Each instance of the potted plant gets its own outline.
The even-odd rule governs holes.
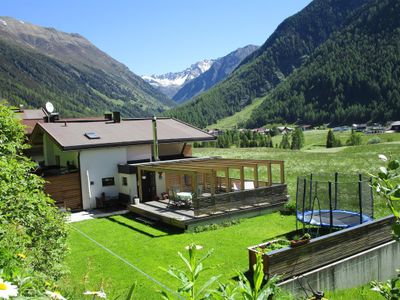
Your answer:
[[[307,233],[304,234],[304,235],[298,238],[294,238],[294,239],[290,241],[290,246],[293,247],[297,247],[309,243],[310,239],[311,239],[311,235]]]

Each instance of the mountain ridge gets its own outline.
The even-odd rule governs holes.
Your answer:
[[[172,98],[172,99],[178,103],[183,103],[197,95],[209,89],[224,79],[236,69],[240,62],[253,52],[258,48],[258,46],[252,45],[248,45],[237,49],[222,57],[215,59],[214,62],[209,69],[198,76],[182,85],[181,87]]]
[[[140,116],[144,114],[158,113],[174,105],[172,101],[149,85],[125,66],[99,49],[79,34],[73,33],[65,33],[52,28],[41,27],[24,21],[20,21],[10,17],[0,17],[0,30],[1,50],[3,64],[0,70],[2,97],[7,97],[11,104],[23,104],[29,107],[50,100],[58,102],[58,108],[68,116],[103,113],[100,109],[107,110],[118,108],[128,116]],[[80,107],[79,102],[90,104],[75,112],[70,105],[64,101],[71,101]],[[53,88],[47,86],[46,80],[63,78],[64,83],[60,80],[53,82]],[[63,91],[60,87],[68,84],[77,91],[67,90]],[[16,83],[8,84],[10,78],[17,79]],[[61,99],[48,99],[50,94]],[[101,101],[99,108],[95,108],[98,101]],[[43,74],[43,70],[54,73]],[[78,99],[78,95],[81,95],[85,99]],[[57,90],[55,94],[50,89]],[[29,57],[34,58],[30,63]],[[32,68],[37,68],[34,73]],[[21,83],[25,84],[17,88]]]
[[[242,62],[227,79],[188,102],[164,113],[164,115],[179,118],[189,123],[202,127],[212,124],[218,120],[231,115],[248,105],[256,98],[263,97],[287,77],[292,72],[301,65],[314,50],[334,32],[342,27],[350,15],[358,8],[365,4],[368,0],[314,0],[301,11],[283,21],[274,32],[260,48]]]

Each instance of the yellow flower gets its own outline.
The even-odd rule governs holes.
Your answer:
[[[26,259],[26,255],[22,253],[17,253],[17,257],[21,258],[22,259]]]

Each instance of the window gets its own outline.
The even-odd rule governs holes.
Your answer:
[[[115,177],[109,177],[107,178],[102,178],[102,184],[103,188],[105,186],[111,186],[115,185],[114,178]]]
[[[122,177],[122,184],[123,186],[127,186],[128,185],[127,178],[128,177]]]
[[[100,136],[96,134],[98,133],[94,132],[86,132],[84,135],[89,139],[100,139]]]

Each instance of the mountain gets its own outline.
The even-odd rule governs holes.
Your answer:
[[[346,24],[348,17],[368,0],[314,0],[301,11],[283,21],[262,46],[243,61],[240,65],[227,79],[181,106],[166,112],[165,115],[176,117],[190,123],[203,127],[213,123],[222,118],[232,115],[251,103],[255,98],[265,96],[305,61],[314,51],[318,47],[332,35],[335,31],[339,30]]]
[[[244,59],[258,48],[258,46],[252,45],[247,46],[243,47],[236,50],[223,57],[216,59],[212,65],[208,70],[197,77],[184,84],[176,93],[172,98],[178,103],[182,103],[203,92],[209,89],[215,85],[219,82],[225,79],[241,62]]]
[[[296,122],[316,124],[326,123],[337,124],[351,124],[355,122],[382,122],[400,119],[400,11],[400,0],[372,0],[353,15],[348,25],[335,34],[313,53],[304,65],[295,72],[284,82],[273,91],[253,113],[246,126],[255,127],[274,122]]]
[[[145,116],[160,112],[171,107],[175,104],[164,95],[133,73],[125,66],[97,48],[86,39],[78,34],[71,34],[58,31],[52,28],[45,28],[8,17],[0,17],[0,85],[1,97],[6,99],[13,104],[37,107],[50,100],[54,103],[58,111],[67,116],[97,115],[110,110],[118,110],[127,116]]]
[[[151,76],[143,75],[142,78],[168,97],[172,98],[181,87],[188,82],[199,76],[208,70],[213,64],[214,60],[210,59],[206,59],[193,64],[189,67],[183,71],[179,72],[170,72],[165,74],[159,75],[149,75]]]

